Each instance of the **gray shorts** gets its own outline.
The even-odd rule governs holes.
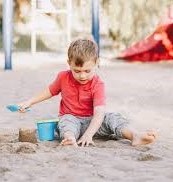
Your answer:
[[[121,114],[117,113],[106,113],[104,117],[104,118],[103,122],[101,126],[94,136],[94,137],[109,138],[111,137],[113,139],[119,139],[123,138],[122,133],[122,129],[127,128],[128,126],[128,122]],[[60,120],[58,124],[59,128],[59,134],[61,139],[63,139],[64,135],[65,132],[70,131],[74,134],[77,141],[84,133],[88,127],[91,121],[92,117],[78,117],[68,114],[67,114],[60,117]]]

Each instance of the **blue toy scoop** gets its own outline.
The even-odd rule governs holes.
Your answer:
[[[9,105],[5,107],[10,110],[12,112],[16,112],[20,110],[20,106],[19,106],[15,104],[11,104],[13,105]],[[29,108],[26,108],[26,111],[29,111]]]
[[[19,106],[14,104],[15,105],[8,105],[6,108],[10,110],[11,112],[15,112],[19,111],[20,107]]]

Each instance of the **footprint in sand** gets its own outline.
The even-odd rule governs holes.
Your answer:
[[[157,161],[162,160],[162,158],[157,156],[155,156],[151,154],[140,154],[137,159],[139,161]]]

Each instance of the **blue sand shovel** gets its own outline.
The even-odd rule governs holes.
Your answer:
[[[20,106],[19,106],[15,104],[12,104],[5,107],[12,112],[16,112],[20,110]],[[30,111],[30,109],[28,108],[26,108],[26,111]]]

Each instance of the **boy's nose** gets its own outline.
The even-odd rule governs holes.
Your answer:
[[[82,73],[79,75],[80,79],[85,79],[86,78],[86,74],[84,73]]]

